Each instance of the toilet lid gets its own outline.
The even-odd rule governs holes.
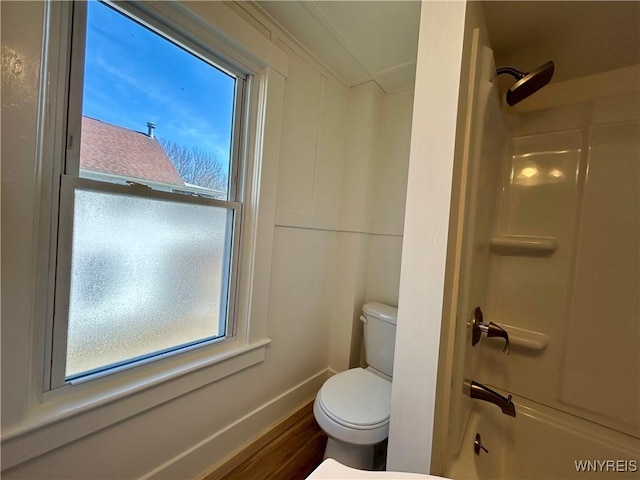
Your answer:
[[[388,422],[390,410],[391,382],[361,368],[355,368],[335,375],[325,382],[319,393],[319,397],[323,410],[336,421],[346,426],[364,429],[377,427],[381,424]]]

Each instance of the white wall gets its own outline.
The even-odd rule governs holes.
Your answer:
[[[456,127],[462,48],[465,20],[465,2],[422,2],[409,168],[400,288],[400,301],[396,344],[388,459],[388,469],[426,473],[430,472],[440,329],[443,307],[444,279]]]
[[[311,65],[305,55],[280,38],[278,45],[290,55],[288,86],[285,102],[284,131],[280,169],[276,223],[278,235],[291,236],[291,229],[305,229],[309,237],[321,236],[333,245],[331,284],[329,324],[329,368],[333,373],[361,364],[362,325],[359,320],[362,304],[376,299],[397,306],[401,248],[413,91],[409,89],[386,95],[373,81],[350,89],[336,83],[330,74]],[[305,100],[308,104],[305,110],[299,108]]]
[[[379,301],[394,306],[398,306],[398,295],[404,212],[413,93],[412,89],[385,95],[374,82],[352,88],[349,113],[349,139],[347,143],[343,179],[343,197],[338,236],[338,258],[335,287],[336,302],[332,318],[330,368],[334,372],[363,364],[361,349],[363,330],[359,319],[362,305],[368,301]]]
[[[365,300],[378,299],[397,304],[402,219],[408,158],[406,146],[411,115],[411,90],[387,96],[368,85],[363,104],[356,100],[360,94],[345,87],[294,42],[248,6],[232,3],[224,15],[239,15],[289,57],[289,71],[285,86],[269,302],[268,333],[272,340],[264,362],[105,428],[98,428],[89,435],[2,472],[3,478],[189,478],[205,472],[254,436],[314,396],[329,371],[345,369],[359,357],[358,311]],[[39,2],[2,2],[3,91],[2,102],[2,228],[5,234],[2,240],[2,428],[21,422],[26,412],[33,311],[33,262],[37,208],[34,202],[38,171],[36,162],[37,112],[44,8]],[[353,131],[361,129],[360,139],[371,142],[370,156],[349,155]],[[46,432],[61,432],[65,422],[48,426]],[[378,184],[388,182],[389,187],[379,194]],[[352,202],[350,196],[354,190],[360,196]],[[10,70],[5,69],[5,58],[12,62]],[[201,3],[197,9],[215,8]],[[154,389],[144,395],[155,396]]]

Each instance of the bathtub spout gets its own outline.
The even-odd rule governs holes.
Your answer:
[[[510,395],[506,398],[493,390],[475,381],[470,381],[470,397],[473,398],[489,402],[494,404],[501,408],[502,412],[507,415],[514,417],[516,416],[515,405],[511,400],[512,396]]]

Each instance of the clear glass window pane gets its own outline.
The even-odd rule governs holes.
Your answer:
[[[223,199],[228,199],[236,82],[234,77],[103,3],[90,1],[88,7],[85,56],[80,163],[80,177],[112,182],[135,181],[160,189],[201,193]]]
[[[76,189],[74,204],[66,375],[67,379],[172,349],[225,335],[233,221],[233,209]]]

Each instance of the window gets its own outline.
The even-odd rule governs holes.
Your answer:
[[[54,312],[51,334],[51,364],[47,387],[52,390],[74,381],[91,378],[187,350],[225,342],[236,334],[235,314],[243,211],[245,100],[251,76],[159,22],[145,22],[120,6],[93,1],[74,5],[67,121],[67,142],[60,172]]]
[[[17,347],[7,352],[11,366],[3,371],[16,387],[9,396],[8,421],[2,432],[2,468],[11,468],[208,385],[211,393],[225,391],[225,384],[211,384],[258,366],[269,353],[268,321],[271,262],[274,232],[279,151],[288,56],[223,2],[121,2],[96,5],[115,9],[126,21],[151,27],[198,59],[234,79],[234,103],[226,198],[220,197],[214,184],[201,187],[188,180],[179,186],[164,179],[132,178],[120,171],[119,176],[80,167],[80,147],[90,127],[82,131],[86,21],[71,2],[50,1],[13,9],[8,18],[33,19],[28,35],[8,35],[35,45],[41,41],[40,67],[37,93],[32,82],[13,91],[18,95],[28,94],[13,131],[20,131],[10,146],[17,154],[8,159],[9,170],[20,172],[8,194],[13,200],[33,199],[16,205],[16,211],[6,217],[11,251],[17,251],[19,261],[31,252],[17,283],[6,292],[19,295],[6,319]],[[121,210],[127,201],[164,207],[153,214],[164,217],[171,209],[184,227],[183,211],[196,212],[204,222],[223,211],[230,218],[231,249],[221,240],[230,256],[228,292],[218,292],[227,298],[224,337],[207,339],[169,352],[147,352],[146,358],[125,358],[73,377],[66,372],[68,316],[74,233],[84,219],[73,225],[76,193],[85,204],[95,197]],[[88,292],[97,299],[92,308],[106,304],[105,299],[120,285],[94,283],[79,289],[83,300]],[[86,265],[98,281],[135,254],[112,262],[98,256]],[[150,137],[146,123],[155,120],[149,114],[127,126],[94,113],[103,122],[136,132],[142,139]],[[109,211],[104,225],[125,229],[133,215],[122,215],[117,219]],[[156,118],[155,138],[167,137],[167,120]],[[34,73],[36,57],[30,47],[26,58],[32,58],[27,74]],[[102,90],[114,103],[123,96],[106,89]],[[74,55],[81,58],[70,71],[72,39]],[[38,112],[34,117],[32,107],[37,100]],[[16,248],[17,240],[23,239],[24,247]],[[75,35],[71,40],[73,10]],[[224,159],[220,152],[214,151],[218,160]],[[104,241],[90,228],[97,241]],[[27,351],[22,348],[29,337]]]

